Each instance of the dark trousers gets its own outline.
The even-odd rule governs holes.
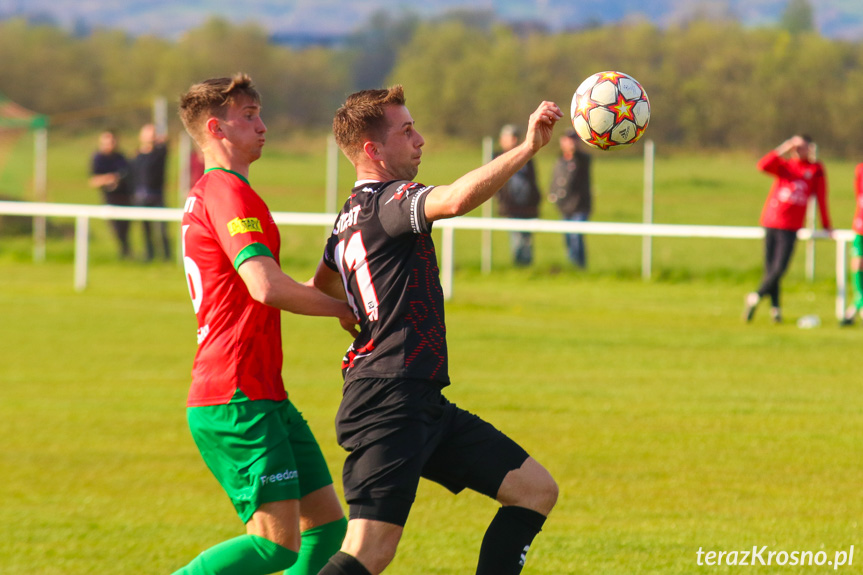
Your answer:
[[[120,252],[119,257],[125,259],[131,257],[131,251],[129,239],[130,224],[130,220],[110,220],[110,224],[119,245]],[[118,192],[103,192],[106,205],[128,206],[132,205],[132,199],[130,194]]]
[[[155,256],[154,241],[154,228],[159,237],[163,256],[166,261],[170,259],[171,255],[171,244],[168,235],[167,226],[167,222],[154,222],[143,220],[141,223],[143,228],[145,245],[145,256],[148,261],[153,260]],[[134,202],[136,206],[147,207],[164,207],[164,202],[161,194],[154,193],[138,190],[135,195]]]
[[[757,292],[762,297],[769,294],[772,307],[780,307],[780,282],[787,269],[797,238],[797,231],[771,228],[765,228],[765,241],[764,245],[765,265],[765,272]]]

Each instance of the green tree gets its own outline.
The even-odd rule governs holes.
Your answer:
[[[41,113],[50,114],[102,104],[96,89],[100,84],[100,73],[97,61],[88,58],[88,54],[79,41],[57,27],[45,25],[30,26],[24,20],[14,19],[0,23],[0,60],[3,64],[0,76],[0,92],[24,106]]]
[[[410,43],[419,24],[419,18],[409,13],[397,18],[392,17],[389,11],[378,11],[372,15],[367,24],[361,27],[360,31],[349,37],[345,53],[351,63],[352,84],[355,90],[375,88],[381,87],[392,70],[401,48]]]
[[[780,22],[780,27],[794,34],[805,32],[811,32],[815,30],[813,9],[809,0],[789,0],[783,13]]]

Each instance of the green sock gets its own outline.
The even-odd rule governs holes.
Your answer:
[[[322,568],[326,565],[331,556],[338,552],[345,536],[347,525],[347,521],[344,517],[339,520],[315,527],[302,532],[300,553],[296,563],[285,572],[288,575],[317,575]]]
[[[185,567],[174,573],[174,575],[266,575],[289,568],[297,559],[297,553],[264,538],[254,535],[243,535],[221,543],[204,551]]]
[[[854,305],[858,311],[863,307],[863,270],[859,271],[852,272],[852,277],[854,288],[855,294]]]

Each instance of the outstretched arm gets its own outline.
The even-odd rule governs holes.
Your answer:
[[[525,141],[511,150],[499,156],[492,161],[468,173],[449,185],[437,186],[430,191],[425,203],[425,214],[428,222],[462,215],[471,211],[489,199],[532,157],[550,141],[555,124],[563,115],[556,103],[544,101],[530,117]]]
[[[314,276],[306,282],[306,285],[313,286],[322,292],[332,297],[343,301],[347,298],[341,276],[329,268],[322,259],[319,263],[318,267]],[[360,334],[355,326],[359,323],[355,315],[347,319],[340,319],[341,326],[355,337]]]
[[[313,278],[306,282],[307,285],[313,286],[331,297],[342,300],[346,299],[344,285],[339,274],[330,269],[322,259],[318,265],[316,272]]]
[[[356,321],[353,312],[346,302],[330,297],[312,286],[297,282],[282,271],[274,259],[267,256],[255,256],[243,262],[237,271],[246,285],[252,298],[261,303],[289,312],[304,315],[337,317],[345,330],[351,331],[345,325],[355,325]]]

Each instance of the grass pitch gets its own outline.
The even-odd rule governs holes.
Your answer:
[[[745,550],[766,545],[774,551],[833,551],[861,545],[863,430],[859,369],[860,328],[841,330],[829,322],[814,330],[771,324],[763,314],[747,326],[739,318],[745,285],[724,279],[645,283],[640,280],[518,270],[485,276],[466,270],[456,276],[456,297],[447,307],[453,383],[447,396],[507,431],[551,470],[562,488],[559,504],[531,551],[525,573],[688,574],[698,572],[697,550]],[[35,265],[7,262],[1,265],[0,427],[5,488],[0,491],[0,570],[4,575],[122,573],[170,573],[206,547],[243,531],[229,504],[202,463],[187,432],[183,408],[195,343],[195,324],[180,270],[172,264],[105,264],[93,267],[91,288],[80,294],[72,292],[69,263]],[[472,493],[453,497],[435,484],[423,483],[398,556],[388,573],[453,575],[472,572],[481,536],[497,505]],[[315,430],[337,477],[344,457],[334,440],[333,419],[340,395],[339,361],[348,341],[331,320],[285,317],[286,380],[291,394]],[[832,310],[832,282],[789,282],[787,297],[826,318]],[[813,573],[817,567],[785,567],[781,573]],[[861,572],[862,552],[843,573]],[[775,566],[750,568],[757,573],[776,573]],[[731,573],[740,567],[711,567],[712,572]],[[300,267],[298,278],[312,272]]]
[[[862,573],[863,400],[859,392],[862,328],[839,330],[833,320],[833,245],[822,241],[816,252],[816,282],[805,281],[802,243],[783,285],[785,325],[771,325],[763,308],[750,326],[740,320],[743,295],[758,285],[761,245],[755,241],[655,239],[653,282],[641,282],[639,238],[588,237],[590,271],[583,275],[568,269],[559,234],[536,235],[536,265],[528,270],[510,270],[506,233],[494,234],[494,273],[480,275],[479,233],[457,232],[455,297],[447,306],[453,383],[447,397],[501,427],[548,467],[561,485],[561,500],[529,554],[525,574],[689,575],[700,571],[807,574],[833,570],[832,566],[699,566],[697,551],[741,551],[766,546],[772,552],[824,552],[827,559],[855,544],[854,563],[836,571]],[[206,547],[243,532],[231,506],[203,464],[186,429],[184,405],[195,346],[195,322],[180,268],[174,264],[117,263],[106,223],[92,222],[90,288],[74,293],[69,223],[54,220],[46,264],[33,265],[28,236],[0,236],[0,465],[5,481],[0,493],[0,575],[89,575],[93,573],[171,573]],[[755,156],[716,155],[697,157],[659,157],[656,169],[656,223],[754,225],[771,180],[754,171]],[[453,575],[473,572],[482,534],[497,505],[470,492],[454,497],[435,484],[423,483],[391,575]],[[292,316],[284,318],[285,378],[291,395],[312,425],[337,479],[345,455],[335,443],[333,421],[341,389],[339,361],[349,341],[332,321]],[[323,144],[299,147],[273,143],[252,172],[252,181],[276,211],[323,211]],[[641,160],[625,154],[595,156],[596,221],[641,221]],[[93,138],[52,138],[48,175],[51,202],[98,203],[98,195],[86,187],[86,161]],[[284,228],[282,265],[299,280],[310,276],[321,254],[324,232],[315,228]],[[448,182],[480,163],[478,149],[428,147],[420,177],[428,183]],[[835,226],[847,229],[853,210],[850,162],[827,161]],[[0,193],[15,196],[31,167],[16,160],[0,176]],[[797,329],[795,319],[817,313],[825,323],[814,330]],[[556,152],[548,149],[536,161],[545,183]],[[543,217],[556,217],[552,205],[543,205]]]

